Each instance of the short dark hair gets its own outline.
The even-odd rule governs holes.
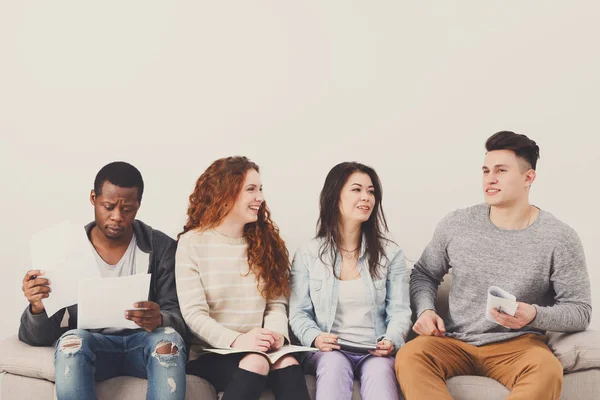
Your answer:
[[[105,165],[97,174],[94,183],[94,191],[97,195],[101,195],[102,188],[105,182],[109,182],[114,185],[124,188],[137,188],[138,200],[141,203],[144,187],[144,183],[140,171],[132,165],[126,162],[120,161],[116,161]]]
[[[510,150],[514,152],[516,156],[521,158],[528,162],[532,170],[536,169],[537,160],[540,158],[539,153],[539,147],[536,142],[530,139],[525,135],[521,134],[517,134],[511,131],[500,131],[488,138],[485,145],[487,151],[502,150]]]

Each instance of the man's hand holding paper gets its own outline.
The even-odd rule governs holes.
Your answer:
[[[162,315],[160,311],[160,307],[157,303],[149,301],[134,303],[135,309],[125,310],[125,318],[136,323],[140,327],[149,332],[151,332],[162,325]]]
[[[535,317],[537,312],[534,306],[526,303],[517,302],[517,308],[515,312],[514,316],[499,311],[495,309],[491,310],[491,314],[497,323],[508,328],[513,329],[519,329],[527,325],[532,322]]]
[[[45,308],[42,299],[48,298],[51,292],[50,283],[48,279],[41,277],[46,273],[41,270],[29,270],[26,274],[23,280],[22,291],[29,302],[31,306],[31,312],[34,314],[39,314],[43,312]]]
[[[535,307],[527,303],[517,302],[515,296],[500,288],[492,285],[488,290],[487,306],[486,313],[486,318],[491,321],[499,324],[507,328],[514,329],[519,329],[530,323],[536,317],[536,311]]]

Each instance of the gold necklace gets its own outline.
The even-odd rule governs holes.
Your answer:
[[[527,221],[526,225],[521,229],[523,229],[527,228],[529,225],[531,217],[533,212],[534,206],[532,205],[530,205],[530,211]]]
[[[359,249],[359,247],[353,250],[348,250],[338,246],[338,249],[341,250],[342,254],[342,258],[344,253],[348,254],[346,255],[355,259],[357,258],[357,256],[356,254]]]

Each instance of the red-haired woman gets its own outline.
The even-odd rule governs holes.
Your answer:
[[[187,325],[193,335],[188,372],[208,380],[219,391],[224,391],[222,399],[257,399],[269,383],[277,399],[309,399],[303,373],[296,359],[290,355],[280,358],[272,367],[264,356],[254,353],[218,355],[201,351],[206,348],[235,348],[267,352],[276,350],[289,341],[286,299],[289,295],[289,254],[276,226],[272,221],[268,208],[264,200],[258,166],[244,157],[228,157],[216,161],[198,178],[194,191],[189,197],[188,220],[179,236],[176,257],[176,283],[181,310]]]

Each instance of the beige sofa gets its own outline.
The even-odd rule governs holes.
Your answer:
[[[54,399],[54,386],[53,347],[34,347],[26,345],[13,336],[0,342],[0,400],[24,399],[49,400]],[[589,330],[573,334],[548,333],[548,344],[564,367],[565,375],[561,399],[570,400],[600,400],[600,332]],[[460,376],[449,379],[448,386],[454,398],[461,400],[487,400],[504,399],[509,393],[507,389],[496,381],[487,378],[474,376]],[[130,377],[117,377],[97,384],[98,399],[109,400],[125,399],[130,400],[145,399],[146,387],[146,380]],[[215,388],[200,378],[188,374],[186,400],[216,400]],[[442,285],[438,294],[437,308],[441,315],[447,311],[447,294],[451,281],[448,277]],[[310,392],[314,399],[315,380],[313,376],[306,376]],[[355,382],[353,400],[360,400],[358,383]],[[273,399],[271,392],[265,392],[260,400]]]

